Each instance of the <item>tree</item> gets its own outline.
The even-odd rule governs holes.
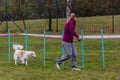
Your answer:
[[[50,24],[52,21],[50,20],[51,18],[55,18],[56,16],[56,2],[55,2],[56,0],[13,0],[9,0],[9,11],[11,15],[12,15],[15,20],[22,19],[23,14],[24,16],[24,18],[27,19],[32,19],[45,18],[49,18],[49,31],[50,29],[51,31],[50,26],[52,24]],[[72,0],[72,6],[71,11],[76,13],[78,17],[79,16],[87,16],[104,15],[108,15],[112,14],[111,10],[111,6],[112,0]],[[65,16],[66,14],[66,0],[57,0],[59,5],[58,7],[58,11],[57,9],[58,16],[59,18],[63,17],[67,17]],[[114,14],[120,14],[120,0],[114,0],[113,2],[114,10]],[[2,1],[2,0],[0,2],[0,14],[1,12],[0,16],[1,16],[5,15],[5,8],[4,1],[6,0]]]
[[[49,27],[48,31],[52,31],[52,15],[53,11],[52,11],[54,7],[53,3],[55,2],[52,0],[47,0],[47,6],[48,10],[49,22]]]

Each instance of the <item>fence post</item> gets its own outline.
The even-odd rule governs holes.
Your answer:
[[[8,64],[10,64],[10,29],[8,29]]]
[[[101,34],[102,46],[102,66],[105,67],[105,63],[104,56],[104,42],[103,33],[103,29],[101,29]]]
[[[83,38],[84,33],[82,29],[81,32],[81,37],[83,40],[81,42],[82,56],[82,68],[84,68],[84,36]]]
[[[64,54],[64,47],[62,45],[62,57]],[[62,30],[62,40],[64,36],[64,30]],[[64,62],[62,62],[62,66],[64,67]]]
[[[44,29],[44,61],[43,66],[47,65],[46,64],[46,31]]]
[[[26,30],[26,51],[28,51],[28,30]]]

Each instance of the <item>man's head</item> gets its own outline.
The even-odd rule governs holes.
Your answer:
[[[75,13],[70,13],[69,17],[71,18],[75,18],[76,17]]]

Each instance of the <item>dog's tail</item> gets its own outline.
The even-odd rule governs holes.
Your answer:
[[[13,44],[12,46],[14,50],[19,50],[23,49],[23,45],[17,44]]]

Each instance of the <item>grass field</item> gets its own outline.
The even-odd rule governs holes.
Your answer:
[[[11,57],[10,64],[8,64],[8,41],[7,37],[0,37],[0,80],[116,80],[120,78],[120,39],[105,39],[105,67],[102,66],[101,51],[101,39],[86,39],[84,40],[85,44],[85,68],[82,68],[81,63],[81,43],[76,40],[75,41],[77,47],[78,53],[78,58],[77,63],[79,68],[81,68],[81,71],[72,71],[71,68],[71,61],[69,60],[65,62],[65,66],[63,68],[61,65],[61,70],[57,70],[55,66],[55,60],[56,58],[61,56],[61,39],[47,39],[46,46],[47,50],[46,48],[47,55],[46,53],[46,66],[43,66],[43,38],[37,37],[29,37],[29,47],[28,45],[29,50],[32,50],[36,52],[37,56],[37,58],[34,58],[29,60],[29,64],[28,66],[19,64],[16,67],[14,64],[13,55],[14,51],[12,48],[12,44],[16,43],[23,44],[25,47],[25,36],[12,36],[11,39]]]
[[[25,36],[11,36],[11,42],[10,40],[11,49],[10,54],[11,52],[10,59],[10,64],[8,64],[8,37],[0,37],[0,80],[118,80],[120,77],[120,39],[106,39],[104,40],[105,46],[105,67],[102,66],[102,60],[101,43],[101,39],[86,39],[84,40],[85,44],[85,66],[86,67],[82,68],[81,63],[81,43],[76,40],[75,41],[77,47],[78,53],[78,57],[77,64],[80,69],[81,67],[81,71],[72,71],[71,68],[71,60],[66,61],[64,67],[61,66],[61,70],[57,70],[55,65],[55,61],[57,57],[60,57],[62,53],[61,44],[61,39],[48,39],[47,37],[46,48],[46,66],[43,66],[43,54],[44,56],[43,41],[44,39],[40,37],[29,37],[28,43],[28,49],[31,50],[35,51],[37,55],[37,58],[30,59],[28,64],[30,64],[28,66],[20,64],[19,63],[16,67],[14,64],[13,55],[14,51],[12,48],[12,44],[16,43],[23,44],[25,50],[25,44],[26,39]],[[85,35],[91,34],[93,35],[100,34],[100,29],[102,28],[107,32],[109,32],[106,34],[111,34],[111,27],[112,23],[111,16],[97,16],[93,17],[82,17],[77,19],[77,24],[76,29],[79,34],[81,28],[86,30],[85,31]],[[30,34],[31,33],[43,33],[44,29],[48,30],[48,20],[46,19],[42,19],[38,20],[27,20],[25,21]],[[55,33],[56,28],[56,24],[55,19],[51,20],[53,21],[52,27],[53,31],[51,32],[47,32],[47,34],[61,34],[61,31],[65,22],[65,19],[59,19],[59,32]],[[119,34],[120,32],[120,15],[116,15],[115,18],[115,33],[113,34]],[[16,26],[14,26],[12,22],[9,22],[9,28],[11,29],[11,33],[13,33],[20,32]],[[4,33],[5,28],[5,24],[4,21],[0,27],[0,33]],[[22,21],[16,21],[16,23],[23,28],[24,30]]]
[[[101,16],[85,17],[78,17],[77,20],[76,31],[79,32],[81,28],[82,29],[83,29],[87,32],[89,32],[89,34],[92,33],[99,33],[99,31],[102,27],[104,29],[105,33],[111,33],[112,31],[112,16],[108,15],[110,16]],[[48,30],[49,20],[47,19],[34,19],[32,20],[25,20],[25,22],[26,26],[30,33],[43,33],[44,28],[45,29]],[[66,20],[65,18],[60,18],[62,19],[58,19],[58,31],[60,32],[56,33],[55,33],[56,31],[56,19],[52,19],[52,32],[49,32],[50,35],[50,33],[52,34],[60,34],[61,30],[63,30],[64,25]],[[115,15],[114,20],[114,29],[115,33],[119,33],[120,31],[120,15]],[[9,23],[9,27],[11,30],[11,32],[20,32],[20,31],[10,20]],[[25,30],[23,26],[24,26],[23,21],[19,20],[21,21],[15,21],[16,24],[20,26],[19,27],[23,29],[24,30]],[[6,25],[4,21],[1,26],[0,24],[0,32],[3,32],[1,33],[5,32],[5,27]]]

